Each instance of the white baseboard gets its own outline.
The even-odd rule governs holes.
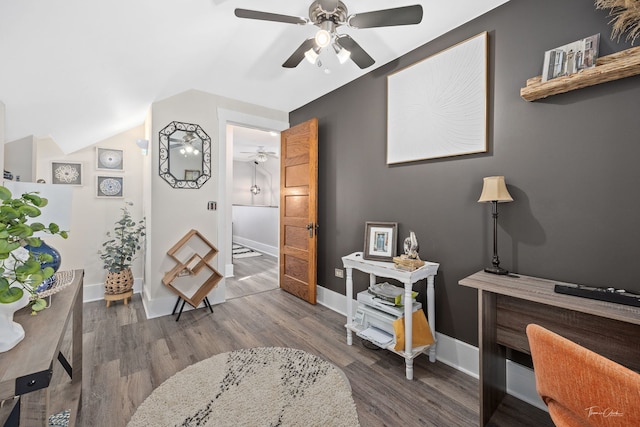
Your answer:
[[[437,345],[436,356],[437,360],[465,373],[475,378],[479,378],[479,353],[478,348],[446,335],[436,332]],[[508,360],[507,359],[506,371],[507,393],[523,401],[543,410],[548,410],[536,391],[533,370]],[[317,303],[346,316],[346,296],[318,285],[317,290]]]
[[[141,293],[142,301],[147,319],[170,315],[172,312],[177,300],[177,296],[171,295],[150,300],[147,293],[143,292],[143,278],[136,278],[134,281],[134,294]],[[85,285],[83,289],[83,303],[104,300],[104,283],[93,284]],[[218,304],[225,302],[225,291],[226,287],[223,279],[209,295],[209,300],[212,306]],[[189,304],[185,304],[183,312],[194,309]]]
[[[147,319],[150,319],[170,315],[173,311],[178,297],[175,295],[169,295],[153,299],[149,298],[148,293],[144,292],[142,294],[142,299],[143,305]],[[225,297],[226,287],[223,278],[208,296],[209,301],[212,306],[225,302]],[[193,307],[186,303],[182,312],[186,312],[194,309]],[[201,304],[198,309],[200,309],[205,306]]]
[[[101,300],[105,299],[104,298],[104,283],[99,283],[95,284],[85,284],[83,288],[83,303]],[[134,278],[134,285],[133,289],[134,293],[140,293],[142,289],[143,278]]]
[[[233,236],[233,242],[254,250],[277,258],[279,252],[278,247],[272,246],[245,238],[237,236]]]
[[[224,277],[226,278],[230,277],[234,277],[234,265],[232,264],[226,264],[225,267],[225,272]]]

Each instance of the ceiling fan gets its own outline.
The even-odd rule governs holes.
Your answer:
[[[265,151],[264,146],[259,146],[256,151],[242,152],[239,153],[243,154],[252,154],[252,156],[249,156],[249,159],[254,160],[260,163],[264,163],[270,158],[278,158],[277,153],[272,151]]]
[[[350,58],[362,69],[369,67],[375,63],[374,59],[352,38],[347,34],[338,34],[337,29],[341,26],[346,25],[352,28],[368,28],[417,24],[421,22],[423,14],[422,5],[414,5],[348,15],[348,10],[344,3],[338,0],[316,0],[309,6],[309,18],[298,17],[245,9],[235,8],[236,17],[302,25],[312,24],[320,28],[315,36],[304,41],[283,64],[283,68],[295,68],[306,57],[310,62],[315,63],[322,48],[326,47],[331,44],[340,62],[344,63]]]
[[[194,131],[185,131],[185,134],[180,138],[169,138],[170,143],[169,148],[171,149],[180,148],[180,153],[184,155],[191,154],[198,155],[199,151],[198,147],[200,140],[198,136],[196,136]]]

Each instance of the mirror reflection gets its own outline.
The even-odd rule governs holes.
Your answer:
[[[160,131],[160,176],[174,188],[199,188],[211,177],[210,166],[210,138],[199,125],[180,122],[172,122]]]

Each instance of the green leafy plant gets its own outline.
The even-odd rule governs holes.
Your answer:
[[[98,252],[104,264],[104,268],[110,272],[114,273],[118,273],[130,267],[135,257],[136,252],[141,249],[141,242],[145,235],[145,223],[144,219],[137,222],[133,220],[126,206],[122,209],[122,216],[115,224],[113,232],[106,232],[109,239],[102,244],[102,250]],[[133,205],[130,201],[126,205]]]
[[[38,247],[43,243],[39,237],[33,235],[37,232],[44,232],[50,234],[56,234],[66,239],[69,234],[65,231],[61,231],[56,223],[52,223],[47,226],[39,222],[28,222],[32,219],[41,215],[41,209],[49,203],[47,199],[39,196],[38,192],[26,193],[19,197],[13,197],[11,192],[5,186],[0,186],[0,260],[0,303],[8,304],[16,301],[23,297],[25,291],[36,296],[35,289],[42,281],[51,277],[55,273],[51,267],[42,268],[41,263],[51,262],[53,258],[48,254],[34,254],[23,247],[27,246]],[[46,308],[46,301],[37,297],[32,304],[33,313]]]

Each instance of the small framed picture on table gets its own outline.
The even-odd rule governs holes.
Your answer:
[[[397,223],[393,222],[375,222],[367,221],[365,229],[365,241],[363,258],[368,260],[387,261],[392,261],[393,257],[397,255]]]

